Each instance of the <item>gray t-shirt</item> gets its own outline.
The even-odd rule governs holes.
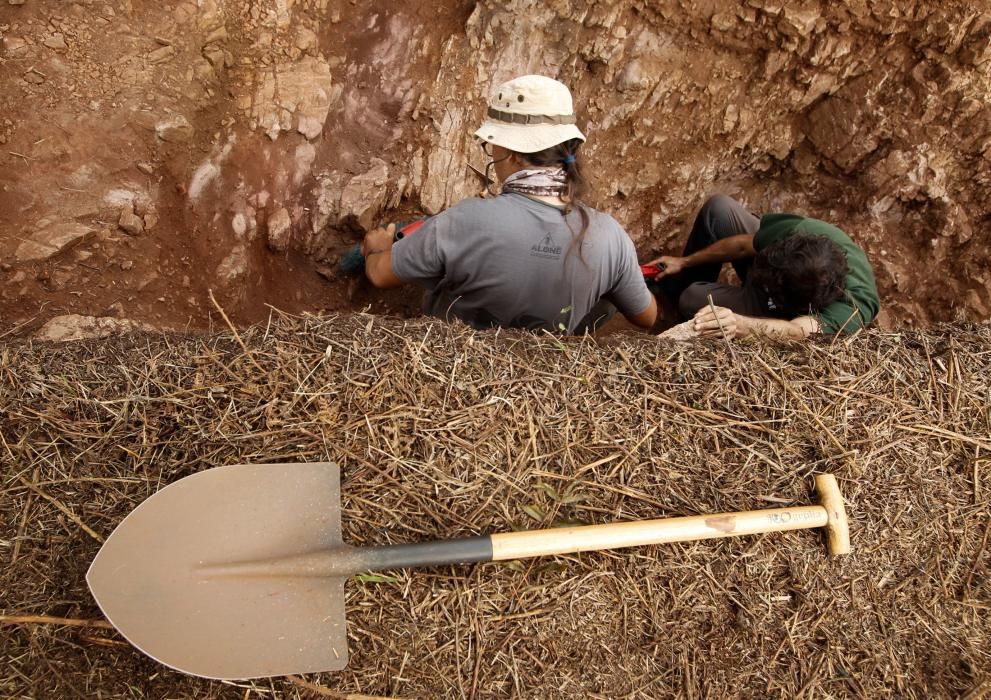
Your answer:
[[[392,246],[392,271],[399,279],[426,288],[425,313],[442,318],[457,317],[476,328],[510,327],[573,333],[600,300],[610,301],[625,315],[641,314],[649,305],[651,296],[643,278],[632,241],[620,225],[609,215],[589,209],[590,225],[580,249],[573,242],[581,227],[580,214],[573,210],[566,219],[559,208],[514,192],[493,198],[465,200],[429,220],[420,228]]]

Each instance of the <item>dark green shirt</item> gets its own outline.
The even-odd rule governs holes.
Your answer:
[[[871,322],[879,312],[880,301],[872,268],[864,252],[841,229],[822,221],[791,214],[770,214],[762,217],[759,229],[755,235],[753,243],[755,250],[759,252],[765,247],[799,233],[826,237],[839,245],[846,255],[849,269],[844,297],[819,311],[817,317],[823,333],[851,333]]]

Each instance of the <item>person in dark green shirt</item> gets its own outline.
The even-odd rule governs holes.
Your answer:
[[[768,214],[758,218],[725,194],[709,198],[697,217],[682,257],[664,256],[650,262],[662,268],[653,286],[685,318],[695,318],[694,328],[703,335],[728,335],[736,337],[758,334],[803,338],[816,333],[851,333],[869,324],[879,312],[880,303],[873,271],[862,249],[837,227],[819,220],[792,214]],[[716,283],[724,262],[732,262],[743,286]]]

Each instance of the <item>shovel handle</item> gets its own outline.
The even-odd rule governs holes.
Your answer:
[[[816,505],[572,527],[502,533],[461,539],[356,548],[344,545],[333,549],[274,559],[203,565],[197,568],[203,576],[286,576],[301,577],[346,576],[367,571],[509,560],[668,543],[825,527],[827,531],[829,553],[833,556],[850,553],[848,525],[842,497],[834,476],[821,474],[815,478],[822,505]]]
[[[489,561],[500,561],[658,544],[821,527],[829,525],[829,515],[822,505],[787,508],[572,527],[502,533],[464,539],[352,549],[356,556],[345,571],[314,567],[310,575],[325,575],[377,570]]]
[[[492,540],[493,560],[498,561],[558,554],[563,554],[665,543],[691,541],[762,533],[823,527],[828,524],[829,518],[826,509],[821,505],[786,508],[620,523],[495,534],[491,536]]]
[[[815,477],[820,503],[816,505],[596,525],[501,533],[460,540],[378,548],[371,563],[379,569],[397,565],[425,565],[475,561],[499,561],[657,544],[826,527],[827,548],[831,557],[851,552],[847,518],[841,492],[833,475],[821,474]]]

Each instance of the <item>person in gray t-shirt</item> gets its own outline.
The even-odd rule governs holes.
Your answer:
[[[585,185],[575,153],[585,138],[576,127],[570,92],[562,83],[542,76],[523,76],[500,86],[491,99],[487,119],[477,133],[503,187],[499,197],[468,199],[427,220],[419,229],[393,244],[394,227],[368,232],[362,245],[366,275],[377,287],[393,287],[412,282],[426,289],[425,312],[443,318],[459,318],[477,329],[504,327],[571,333],[593,330],[611,315],[614,305],[630,322],[649,330],[657,316],[656,302],[645,284],[631,239],[614,219],[579,202]]]

